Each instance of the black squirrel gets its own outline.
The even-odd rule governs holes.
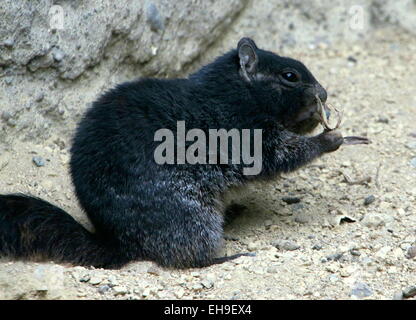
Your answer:
[[[336,130],[313,136],[305,136],[318,125],[316,96],[325,103],[328,93],[301,62],[258,48],[252,39],[242,38],[236,48],[221,56],[185,79],[141,79],[121,84],[103,94],[86,113],[77,129],[71,150],[70,169],[78,200],[95,227],[94,234],[88,231],[63,210],[38,198],[17,194],[0,196],[0,256],[28,259],[40,258],[79,265],[107,268],[118,268],[133,260],[152,260],[162,266],[180,268],[201,267],[229,260],[244,254],[218,258],[217,254],[222,245],[224,214],[226,209],[221,202],[223,194],[231,188],[247,184],[258,179],[273,180],[279,173],[293,171],[326,153],[334,151],[343,143],[343,136]],[[158,144],[154,139],[155,132],[162,128],[176,131],[177,121],[185,121],[187,128],[199,128],[204,131],[211,128],[262,129],[262,165],[258,175],[243,175],[243,164],[156,164],[153,153]]]

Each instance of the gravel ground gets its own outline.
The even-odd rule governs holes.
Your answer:
[[[244,214],[227,227],[224,254],[249,251],[257,253],[255,257],[242,257],[234,261],[202,269],[178,270],[163,269],[150,262],[134,262],[119,271],[57,265],[53,263],[13,262],[3,259],[0,263],[0,298],[94,299],[400,299],[415,294],[410,289],[416,285],[416,98],[415,90],[416,76],[416,40],[398,30],[379,30],[370,42],[345,45],[330,46],[323,44],[305,51],[286,50],[282,53],[302,60],[328,90],[330,103],[344,110],[344,121],[341,129],[344,135],[363,135],[373,140],[371,145],[345,146],[335,153],[327,155],[296,173],[283,176],[273,184],[253,187],[250,196],[240,200],[246,207]],[[16,139],[11,147],[0,143],[0,192],[23,192],[39,196],[60,206],[89,228],[88,221],[78,205],[70,181],[68,170],[70,136],[55,136],[40,144]]]

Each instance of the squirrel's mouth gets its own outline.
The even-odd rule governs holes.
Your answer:
[[[303,121],[311,119],[316,119],[314,120],[320,121],[320,115],[318,106],[319,105],[314,103],[302,109],[302,111],[296,116],[295,121],[297,123],[303,122]],[[328,107],[325,104],[324,107],[327,118],[329,118],[331,114],[331,112]]]
[[[321,116],[319,110],[318,104],[314,102],[314,103],[302,108],[301,110],[295,117],[288,121],[288,126],[289,130],[294,132],[298,134],[306,134],[312,132],[321,122]],[[331,113],[329,109],[325,105],[324,108],[327,117],[328,119]]]

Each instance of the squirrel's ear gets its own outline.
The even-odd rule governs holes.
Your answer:
[[[248,75],[256,73],[255,72],[258,64],[257,47],[253,40],[245,37],[240,40],[237,47],[239,57],[240,61],[241,70],[246,79],[246,80],[250,81],[250,77]]]

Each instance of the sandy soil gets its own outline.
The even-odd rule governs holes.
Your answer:
[[[0,262],[0,288],[6,298],[139,299],[382,299],[401,298],[401,291],[416,285],[416,258],[411,258],[416,241],[416,165],[410,161],[416,157],[416,63],[416,38],[391,30],[377,33],[371,42],[336,46],[321,45],[302,52],[287,50],[286,54],[302,60],[328,90],[330,103],[344,109],[343,135],[366,135],[374,142],[370,145],[345,146],[335,153],[325,156],[312,164],[269,185],[254,187],[250,197],[242,200],[246,207],[245,213],[227,228],[224,253],[255,252],[256,257],[243,257],[231,262],[206,268],[181,271],[162,269],[149,262],[134,262],[120,270],[107,270],[55,265],[51,263],[11,262],[4,259]],[[78,205],[70,181],[68,170],[70,136],[54,136],[40,145],[16,140],[11,146],[0,145],[0,192],[23,192],[39,196],[60,206],[88,227],[88,220]],[[47,285],[21,285],[32,276]],[[37,167],[31,159],[38,155],[46,161],[44,167]],[[293,205],[283,202],[283,197],[296,197],[301,200]],[[376,200],[365,206],[364,200],[372,195]],[[49,272],[58,275],[58,280],[44,276]]]

